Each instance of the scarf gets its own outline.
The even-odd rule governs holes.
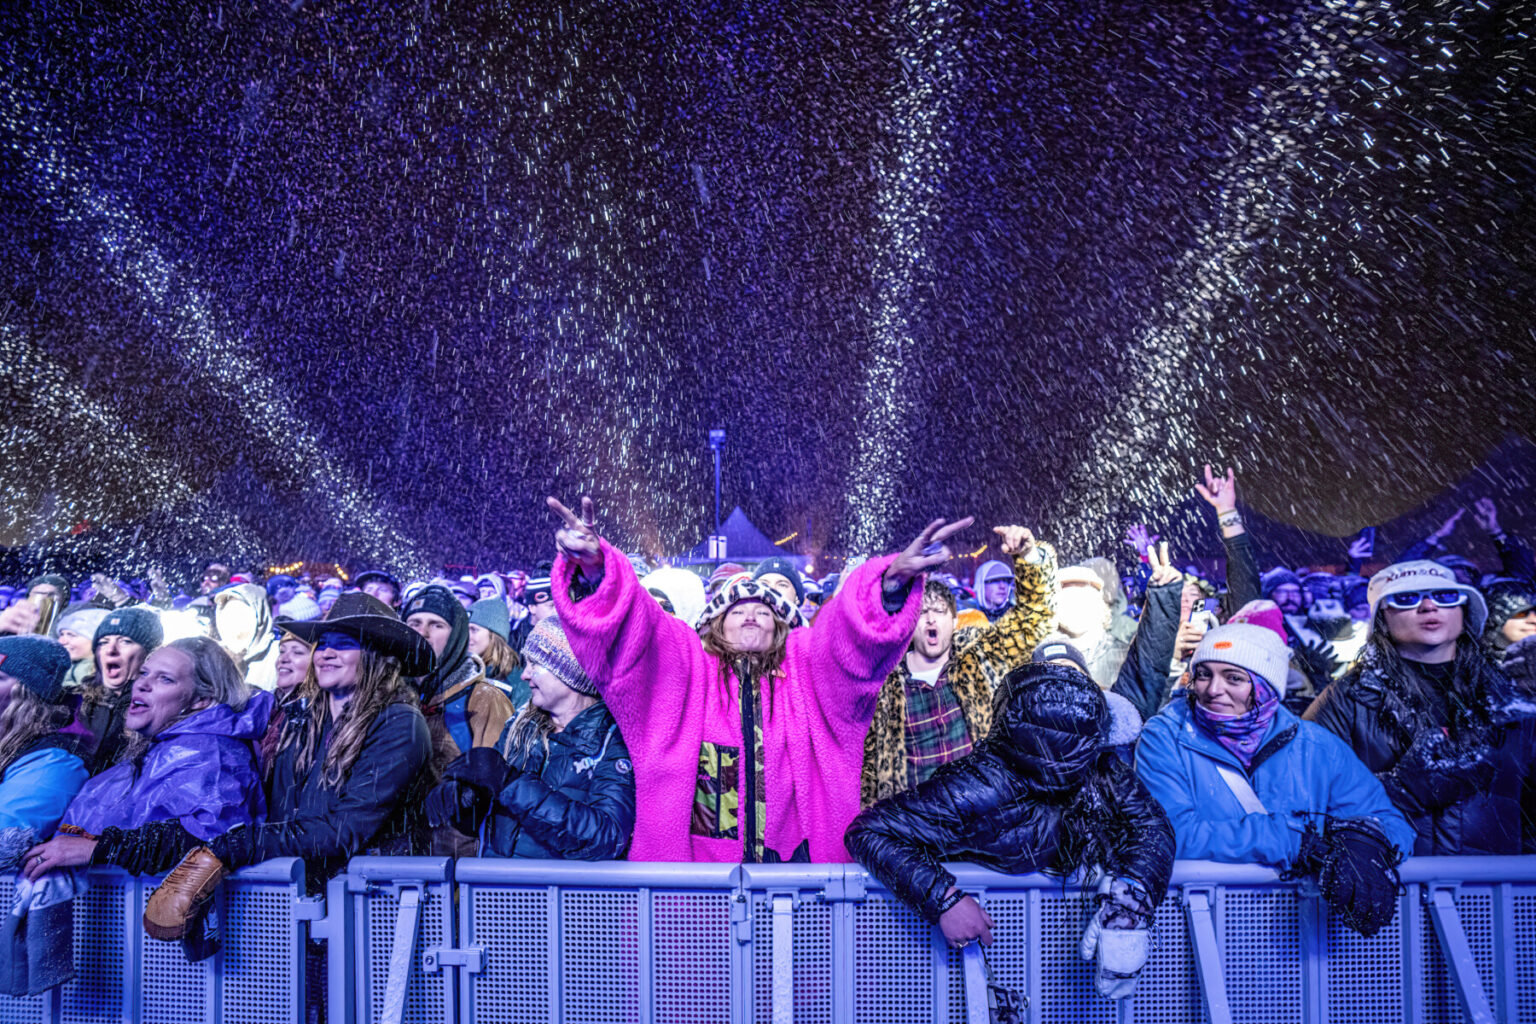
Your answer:
[[[1281,704],[1279,695],[1271,684],[1261,676],[1250,673],[1253,680],[1253,707],[1237,715],[1224,715],[1210,711],[1200,704],[1191,690],[1190,703],[1194,720],[1204,731],[1235,756],[1247,770],[1258,751]]]

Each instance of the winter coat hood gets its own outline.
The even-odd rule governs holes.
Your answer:
[[[987,611],[995,611],[1007,605],[1008,600],[997,606],[988,606],[985,597],[985,585],[988,581],[996,579],[1006,579],[1012,582],[1013,572],[1005,562],[1000,560],[989,560],[977,568],[973,581],[973,588],[978,606]]]
[[[1040,663],[1023,666],[1010,673],[1006,684],[1010,695],[990,740],[997,753],[1031,781],[1040,793],[1068,797],[1080,788],[1110,731],[1111,713],[1100,688],[1086,675],[1071,667]]]
[[[230,612],[226,611],[232,603],[237,602],[246,606],[254,613],[254,630],[249,641],[242,651],[233,651],[225,644],[225,649],[246,666],[261,660],[273,646],[274,635],[271,614],[266,591],[260,586],[246,583],[229,586],[217,591],[213,596],[215,626],[219,625]],[[226,631],[221,629],[220,636]]]

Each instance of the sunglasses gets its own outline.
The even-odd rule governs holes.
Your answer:
[[[530,604],[540,604],[547,603],[552,601],[552,593],[548,591],[541,591],[525,595],[525,603]]]
[[[315,650],[360,650],[362,646],[358,639],[349,635],[333,632],[328,632],[321,635],[316,642]]]
[[[1468,601],[1468,595],[1465,591],[1448,589],[1429,591],[1412,591],[1396,593],[1383,598],[1387,608],[1403,611],[1416,609],[1426,599],[1439,608],[1459,607]]]

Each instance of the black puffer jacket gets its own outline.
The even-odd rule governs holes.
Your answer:
[[[1478,681],[1469,687],[1476,709],[1453,711],[1450,701],[1421,700],[1407,681],[1389,674],[1387,659],[1368,644],[1359,661],[1320,694],[1303,717],[1327,727],[1346,741],[1383,784],[1389,797],[1416,829],[1415,855],[1514,855],[1536,851],[1536,827],[1522,809],[1532,809],[1536,783],[1536,722],[1529,699],[1519,697],[1508,679],[1493,664],[1481,663]],[[1416,672],[1410,663],[1400,662],[1399,673]]]
[[[547,744],[537,742],[529,753],[511,752],[510,763],[515,768],[497,796],[486,827],[482,853],[488,856],[601,860],[621,858],[629,847],[635,819],[635,783],[629,752],[606,705],[600,702],[579,712],[562,731],[549,736]]]
[[[856,818],[844,838],[852,855],[887,887],[932,922],[937,922],[939,904],[956,879],[940,862],[946,859],[974,861],[1012,874],[1039,871],[1066,874],[1080,866],[1102,864],[1113,875],[1143,883],[1156,906],[1165,893],[1175,853],[1174,835],[1166,816],[1123,760],[1099,746],[1108,732],[1109,712],[1097,685],[1072,667],[1035,663],[1016,670],[1009,677],[1010,698],[990,736],[967,757],[944,766],[925,783],[872,806]]]

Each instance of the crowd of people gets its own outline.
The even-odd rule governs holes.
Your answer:
[[[554,557],[531,570],[402,583],[382,567],[347,578],[250,574],[210,561],[194,594],[174,595],[158,575],[143,584],[45,575],[0,593],[0,867],[18,878],[3,972],[12,995],[39,992],[70,977],[66,919],[92,864],[167,876],[143,914],[148,934],[196,948],[207,903],[229,871],[276,856],[302,857],[317,887],[359,853],[670,861],[859,862],[955,945],[993,941],[993,922],[942,863],[950,859],[1079,878],[1096,893],[1081,948],[1106,996],[1131,994],[1176,857],[1269,865],[1292,877],[1311,876],[1340,920],[1367,935],[1383,927],[1398,907],[1396,866],[1405,855],[1514,854],[1536,851],[1536,568],[1529,545],[1501,530],[1493,501],[1470,510],[1501,556],[1491,572],[1444,548],[1463,513],[1377,571],[1368,533],[1351,546],[1345,572],[1261,567],[1238,506],[1236,475],[1206,469],[1198,485],[1223,549],[1223,579],[1180,568],[1146,526],[1129,530],[1130,573],[1103,558],[1062,566],[1053,545],[1019,524],[994,527],[1003,559],[982,564],[968,584],[943,571],[970,519],[936,520],[903,549],[816,580],[778,556],[754,566],[654,567],[600,536],[589,501],[575,512],[553,499]]]

